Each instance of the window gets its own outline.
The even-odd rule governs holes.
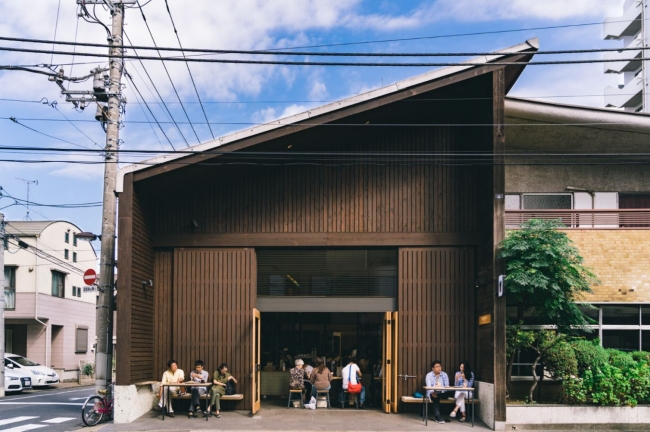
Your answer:
[[[66,231],[64,235],[64,239],[65,243],[69,243],[69,239],[70,235],[69,231]]]
[[[639,343],[639,330],[602,330],[603,338],[602,343],[603,347],[616,349],[624,351],[636,351],[640,350]]]
[[[88,326],[76,326],[75,343],[75,353],[86,353],[88,349]]]
[[[78,287],[74,286],[72,288],[72,296],[76,296],[77,294],[77,288]]]
[[[69,259],[69,251],[68,249],[64,249],[64,257],[66,260]]]
[[[15,310],[15,304],[16,296],[15,298],[16,276],[16,267],[5,267],[4,272],[4,280],[5,310]]]
[[[523,194],[523,209],[572,209],[572,194]]]
[[[633,306],[607,306],[602,308],[603,312],[603,318],[602,325],[639,325],[639,307],[635,305]]]
[[[52,271],[52,296],[63,298],[65,297],[65,274],[61,272],[56,271]]]
[[[77,287],[77,297],[81,297],[82,288],[81,287]]]
[[[75,252],[72,253],[72,258],[73,262],[77,262],[77,253]]]
[[[77,240],[76,233],[73,233],[73,246],[77,246]]]

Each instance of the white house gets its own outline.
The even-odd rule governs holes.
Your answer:
[[[22,355],[40,363],[60,370],[62,378],[76,376],[80,361],[93,362],[96,319],[96,292],[85,286],[82,275],[87,268],[95,269],[97,258],[95,251],[89,242],[75,239],[74,234],[83,230],[68,221],[7,221],[5,227],[10,236],[5,254],[5,289],[6,309],[5,316],[6,352]]]

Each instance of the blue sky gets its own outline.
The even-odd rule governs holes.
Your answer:
[[[608,16],[617,16],[623,13],[623,0],[439,0],[435,1],[293,0],[244,0],[196,1],[168,0],[182,43],[187,48],[259,49],[342,43],[600,22]],[[425,72],[425,68],[366,68],[190,64],[201,97],[205,106],[210,122],[261,122],[302,111],[320,102],[339,99]],[[104,143],[103,130],[94,120],[94,106],[78,113],[61,98],[57,87],[44,76],[24,72],[0,71],[0,99],[40,100],[57,101],[57,110],[44,104],[0,100],[0,117],[15,117],[19,119],[55,119],[60,121],[23,120],[24,125],[77,144],[90,147]],[[410,41],[318,48],[325,51],[414,52],[490,51],[522,43],[528,38],[539,37],[542,50],[622,46],[620,41],[602,41],[602,24],[560,29],[513,32],[479,36],[447,37]],[[41,203],[101,202],[103,166],[56,163],[23,164],[0,162],[0,185],[11,195],[26,199],[26,185],[15,177],[39,181],[31,187],[30,200]],[[57,0],[33,0],[26,8],[24,2],[0,0],[3,13],[0,36],[52,39],[56,28],[56,40],[77,41],[105,43],[107,35],[101,26],[76,19],[75,1],[62,0],[57,24]],[[618,84],[618,76],[603,74],[603,64],[528,67],[510,94],[565,103],[602,106],[604,87]],[[31,210],[32,219],[66,219],[89,231],[100,232],[101,208],[63,209],[38,207]],[[5,119],[0,119],[0,136],[4,145],[70,148],[71,145],[38,134]],[[124,149],[171,149],[159,130],[153,133],[151,125],[127,123],[120,133]],[[154,0],[143,8],[158,46],[178,46],[163,0]],[[192,122],[205,122],[184,63],[169,64],[168,69]],[[177,121],[187,121],[161,63],[145,62],[145,66]],[[128,62],[126,67],[159,120],[168,120],[161,106],[156,104],[152,86],[138,62]],[[0,52],[0,64],[70,63],[72,57],[35,54]],[[137,8],[126,12],[126,31],[135,45],[153,44]],[[130,84],[125,80],[127,100],[126,121],[147,120]],[[2,153],[0,159],[79,159],[83,156]],[[97,65],[92,58],[75,57],[77,64],[71,74],[84,74]],[[177,149],[186,147],[185,141],[170,123],[162,125]],[[2,211],[8,220],[23,219],[26,208],[12,205]],[[218,137],[243,126],[213,124],[213,133]],[[206,124],[195,126],[201,143],[212,139]],[[180,127],[190,146],[199,143],[188,124]],[[48,48],[52,46],[2,42],[3,46]],[[72,85],[70,89],[89,90],[93,81]],[[97,16],[108,24],[109,14],[97,7]],[[583,56],[565,56],[561,58],[600,58],[602,53]],[[63,115],[74,121],[87,137],[65,121]],[[10,198],[0,198],[0,208],[12,204]],[[82,48],[78,51],[106,51],[100,48]],[[536,60],[560,58],[555,56],[545,56]],[[67,75],[71,66],[64,66]]]

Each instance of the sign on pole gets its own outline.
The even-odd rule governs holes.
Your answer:
[[[86,285],[93,285],[95,282],[97,277],[96,272],[92,269],[88,269],[84,274],[83,278]]]

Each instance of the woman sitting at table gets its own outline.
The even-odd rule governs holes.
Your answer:
[[[315,363],[315,367],[313,371],[310,379],[313,384],[312,388],[311,397],[317,397],[317,391],[327,391],[331,389],[332,372],[324,365],[322,358],[316,358]]]
[[[213,385],[210,391],[211,399],[210,406],[209,404],[207,414],[210,415],[211,406],[215,404],[215,411],[214,415],[218,418],[220,418],[220,397],[226,394],[226,388],[229,381],[233,381],[233,383],[237,384],[237,380],[228,372],[228,366],[223,362],[214,373],[213,376]]]
[[[462,362],[459,367],[459,371],[455,375],[455,386],[464,387],[473,387],[474,383],[474,374],[471,370],[470,364],[466,362]],[[472,392],[460,391],[455,391],[454,397],[456,401],[456,405],[454,409],[450,414],[450,418],[455,418],[459,409],[462,417],[458,420],[462,422],[466,421],[465,398],[468,397],[472,398]]]

